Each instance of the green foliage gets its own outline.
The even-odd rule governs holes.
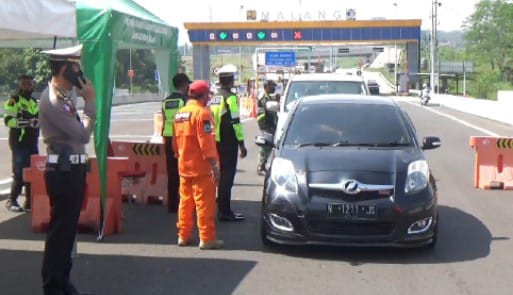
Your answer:
[[[150,50],[132,50],[131,58],[132,60],[132,68],[135,74],[133,80],[133,93],[150,92],[154,93],[158,91],[158,85],[154,78],[154,73],[156,66],[154,53]],[[119,88],[129,89],[130,85],[130,80],[128,76],[128,71],[130,67],[130,50],[125,49],[123,50],[119,50],[117,54],[116,73],[116,87]]]
[[[466,20],[465,27],[465,35],[467,56],[474,61],[476,70],[476,75],[473,82],[470,86],[470,94],[474,96],[495,99],[497,90],[508,89],[512,88],[513,80],[513,2],[504,0],[482,0],[476,4],[474,13]]]
[[[0,93],[4,94],[13,92],[17,90],[19,76],[26,74],[33,76],[36,84],[36,91],[40,91],[46,87],[46,83],[49,79],[50,75],[50,71],[46,56],[38,49],[0,49]]]

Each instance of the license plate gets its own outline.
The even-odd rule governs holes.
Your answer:
[[[335,217],[349,219],[377,219],[377,210],[376,205],[360,205],[345,203],[329,203],[328,206],[328,217]]]

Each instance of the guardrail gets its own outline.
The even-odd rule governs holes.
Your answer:
[[[161,101],[162,99],[158,94],[154,93],[148,93],[128,95],[129,94],[123,92],[119,95],[114,96],[112,104],[113,106],[127,104],[137,103],[150,102]],[[4,113],[3,105],[8,96],[2,96],[0,99],[0,115],[1,117]],[[84,103],[82,98],[78,97],[76,101],[76,105],[78,109],[83,108]],[[40,93],[36,93],[34,97],[39,97]]]

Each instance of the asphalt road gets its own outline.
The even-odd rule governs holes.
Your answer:
[[[455,112],[438,106],[420,107],[417,102],[401,102],[404,108],[412,118],[420,136],[436,135],[442,138],[442,148],[427,152],[431,169],[438,181],[440,213],[440,240],[435,250],[363,249],[324,247],[281,247],[271,250],[264,248],[259,239],[259,214],[262,179],[254,173],[259,149],[250,141],[258,132],[254,121],[246,122],[245,127],[249,157],[240,162],[234,190],[234,209],[247,214],[247,220],[239,224],[218,224],[218,236],[226,241],[226,248],[218,251],[199,251],[197,247],[177,248],[176,243],[175,215],[169,215],[162,206],[124,205],[124,232],[96,243],[94,235],[80,234],[78,247],[79,257],[74,261],[73,279],[82,289],[93,291],[97,294],[378,294],[513,294],[513,192],[477,190],[473,188],[473,151],[468,147],[469,136],[485,134],[469,126],[474,125],[498,134],[513,136],[513,127]],[[40,272],[44,235],[31,233],[28,226],[30,216],[9,214],[0,205],[0,294],[40,294]],[[159,107],[157,103],[115,107],[111,133],[119,138],[135,135],[141,140],[152,134],[152,112]],[[9,175],[6,141],[0,141],[0,179]],[[0,138],[6,131],[0,128]],[[457,118],[458,122],[446,116]]]

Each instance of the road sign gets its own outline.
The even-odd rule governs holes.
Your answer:
[[[266,52],[265,55],[265,65],[268,66],[295,67],[296,63],[296,53],[292,51],[280,51],[278,52]]]
[[[129,69],[127,74],[130,79],[132,79],[134,77],[135,73],[133,69]]]
[[[154,79],[155,81],[159,81],[159,72],[157,68],[154,72]]]

